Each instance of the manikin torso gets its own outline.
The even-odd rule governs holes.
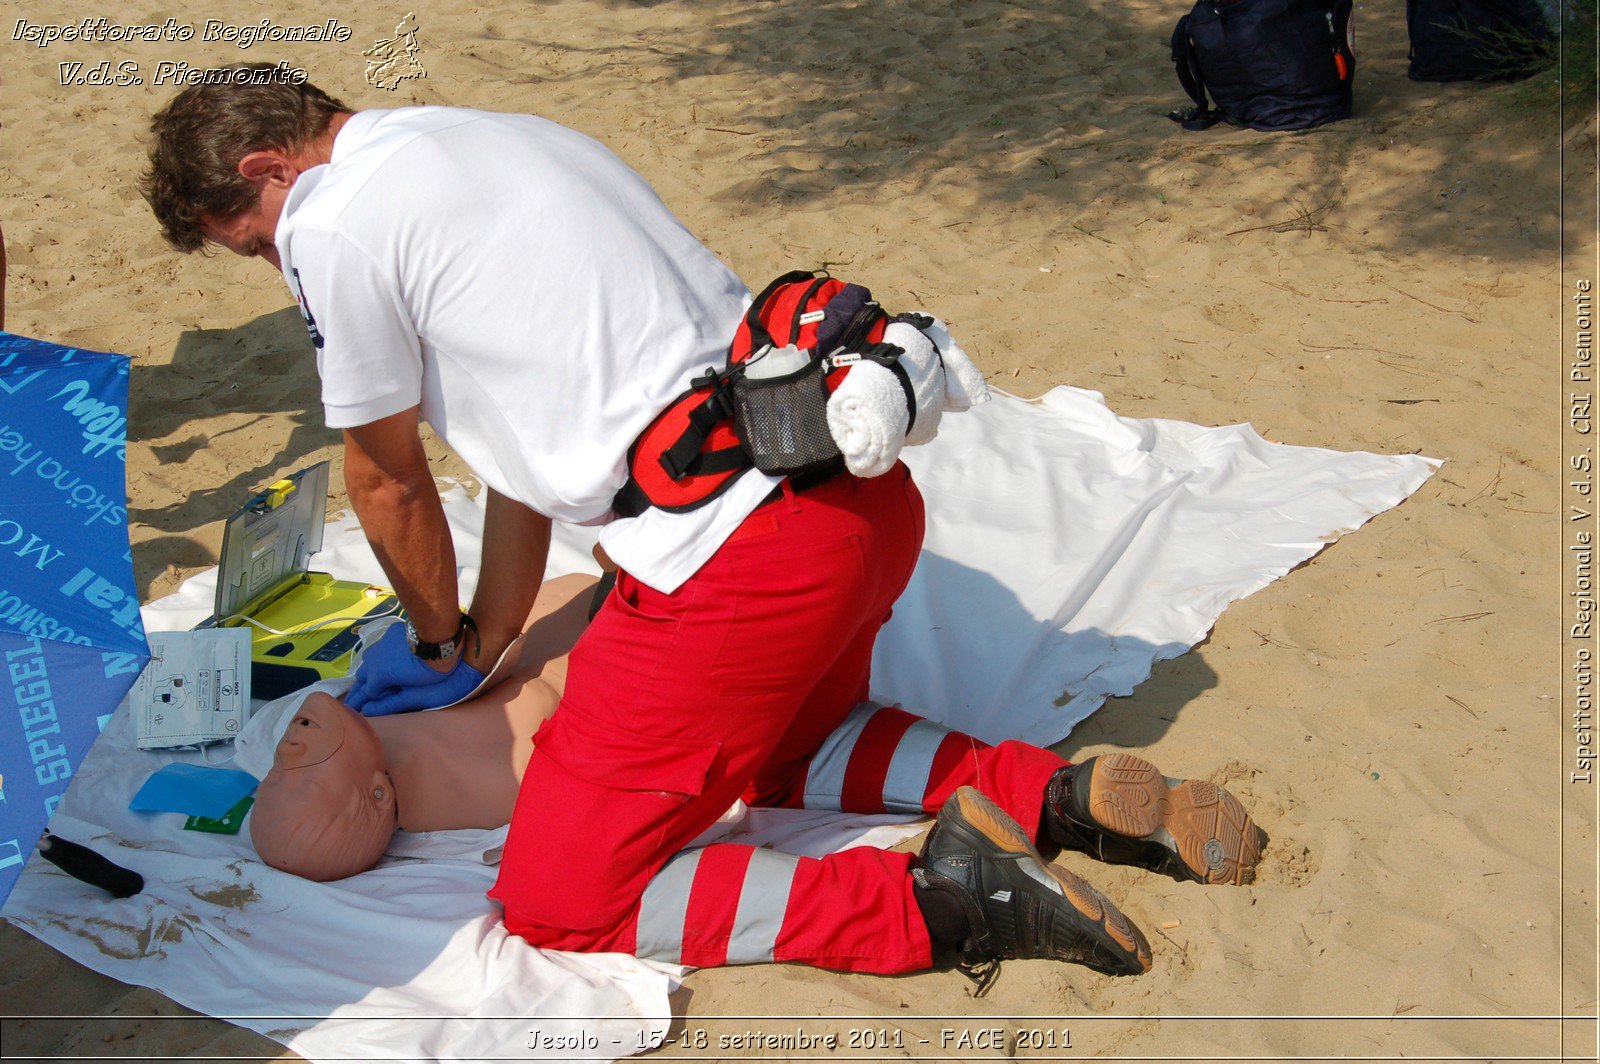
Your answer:
[[[372,719],[394,785],[400,829],[413,832],[465,828],[491,828],[509,824],[518,790],[533,749],[532,736],[558,705],[565,686],[568,655],[584,627],[594,579],[585,575],[556,578],[542,587],[519,643],[512,645],[500,670],[506,676],[481,696],[441,711],[408,713]]]
[[[372,720],[395,791],[399,828],[413,832],[466,828],[494,828],[509,823],[519,786],[533,749],[532,735],[559,703],[559,691],[543,678],[535,677],[519,682],[509,681],[483,697],[442,711],[399,714]]]
[[[593,577],[575,576],[552,580],[541,589],[524,632],[489,678],[494,682],[485,694],[445,709],[367,719],[322,692],[310,694],[296,711],[275,749],[273,768],[261,784],[251,816],[250,833],[263,860],[271,866],[316,880],[340,879],[375,865],[396,827],[411,831],[498,827],[510,822],[520,784],[533,750],[532,735],[557,707],[566,681],[567,656],[585,626]]]

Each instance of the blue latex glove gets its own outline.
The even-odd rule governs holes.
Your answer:
[[[402,624],[392,625],[365,653],[354,685],[345,697],[346,705],[366,716],[383,716],[401,712],[436,708],[454,703],[472,692],[484,679],[484,674],[458,658],[450,671],[439,671],[412,654]]]

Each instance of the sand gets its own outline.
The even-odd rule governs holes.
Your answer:
[[[1058,749],[1074,759],[1122,747],[1142,751],[1172,773],[1226,782],[1273,838],[1257,886],[1207,889],[1066,857],[1152,935],[1156,968],[1141,979],[1111,980],[1074,966],[1017,961],[982,1000],[956,972],[882,980],[785,967],[699,971],[678,995],[688,1037],[665,1055],[694,1055],[693,1032],[749,1028],[705,1017],[753,1014],[892,1017],[861,1022],[884,1057],[993,1055],[938,1033],[1000,1026],[1023,1057],[1033,1030],[1071,1029],[1075,1055],[1167,1057],[1556,1054],[1560,1025],[1507,1018],[1594,1012],[1594,789],[1565,783],[1561,433],[1565,422],[1557,209],[1560,137],[1554,112],[1521,106],[1527,87],[1429,86],[1407,82],[1400,5],[1357,6],[1357,116],[1305,135],[1180,131],[1162,115],[1183,101],[1165,47],[1182,3],[904,0],[787,4],[726,0],[433,5],[420,16],[423,77],[386,92],[363,84],[361,49],[390,34],[405,9],[360,1],[335,12],[354,32],[348,44],[3,44],[1,219],[10,255],[9,329],[134,357],[128,455],[131,528],[140,592],[153,599],[216,560],[221,519],[263,482],[340,452],[321,420],[312,350],[282,282],[261,262],[169,252],[135,189],[146,119],[173,91],[147,83],[158,60],[286,59],[358,108],[432,102],[537,112],[599,137],[644,174],[693,231],[754,285],[787,268],[820,264],[871,285],[887,305],[930,308],[948,319],[996,385],[1027,396],[1063,382],[1102,390],[1117,412],[1214,424],[1247,421],[1278,442],[1448,458],[1416,496],[1225,614],[1207,641],[1080,726]],[[185,1009],[82,969],[7,924],[0,932],[3,1013],[113,1017],[107,1020],[7,1020],[6,1054],[278,1055],[280,1046],[216,1020],[115,1019]],[[261,8],[222,0],[193,15],[138,0],[115,9],[123,22],[260,20]],[[58,62],[139,62],[143,86],[60,86]],[[1592,263],[1592,200],[1568,207],[1568,241]],[[1575,133],[1567,177],[1593,188],[1593,138]],[[320,21],[333,9],[299,4],[273,15],[279,23]],[[439,475],[469,472],[430,442]],[[112,14],[74,2],[50,18]],[[1593,1024],[1566,1033],[1593,1056]],[[1364,1020],[1196,1019],[1316,1015]]]

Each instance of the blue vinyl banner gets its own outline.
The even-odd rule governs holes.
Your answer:
[[[0,905],[5,899],[83,757],[149,658],[131,562],[126,510],[125,443],[129,364],[127,356],[74,349],[0,332]]]

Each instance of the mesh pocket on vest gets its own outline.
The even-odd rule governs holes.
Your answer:
[[[733,399],[739,435],[758,470],[773,475],[795,475],[817,470],[842,456],[829,430],[826,414],[828,395],[824,362],[815,358],[806,367],[787,376],[757,379],[742,376],[733,383]]]

